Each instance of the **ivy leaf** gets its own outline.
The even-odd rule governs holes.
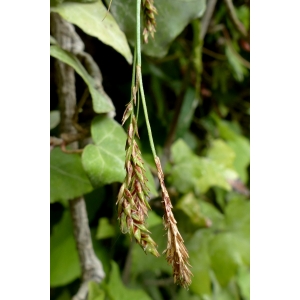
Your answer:
[[[93,104],[93,108],[96,113],[105,113],[116,110],[115,109],[111,102],[107,98],[106,94],[102,94],[95,88],[95,84],[94,80],[88,73],[81,63],[74,54],[65,50],[61,48],[57,45],[50,45],[50,55],[73,67],[76,72],[80,75],[87,85],[89,89],[92,98]]]
[[[126,300],[151,300],[151,299],[144,290],[135,290],[127,288],[123,284],[120,276],[120,272],[118,266],[113,260],[111,263],[112,267],[108,284],[107,285],[107,289],[109,296],[111,300],[121,300],[119,299]]]
[[[155,15],[157,26],[154,40],[150,36],[148,44],[144,44],[142,47],[142,51],[147,55],[154,57],[162,57],[166,55],[169,49],[171,43],[183,30],[192,20],[202,16],[206,7],[206,0],[195,0],[191,1],[181,0],[165,0],[163,1],[155,1],[155,6],[159,14]],[[134,44],[135,40],[136,14],[136,0],[113,0],[111,6],[111,11],[121,28],[125,33],[130,43]],[[111,1],[109,0],[105,0],[107,4]],[[141,16],[141,22],[143,25],[142,18]]]
[[[58,148],[54,148],[50,153],[50,201],[51,203],[59,201],[66,205],[68,200],[73,198],[78,197],[93,190],[93,188],[88,179],[86,175],[82,166],[81,161],[80,155],[76,154],[67,154],[63,152]]]
[[[98,116],[92,121],[91,130],[92,137],[94,141],[94,145],[90,144],[85,147],[82,156],[82,164],[93,186],[97,187],[114,182],[123,182],[125,175],[124,162],[125,164],[125,149],[126,135],[121,125],[112,119],[106,116]]]
[[[73,235],[72,223],[69,211],[65,210],[60,222],[54,226],[53,233],[50,238],[50,286],[53,287],[62,286],[68,284],[80,276],[80,265],[77,251],[75,241]]]
[[[102,42],[112,47],[122,55],[123,55],[130,65],[132,62],[132,55],[124,33],[120,29],[118,25],[113,17],[110,13],[107,13],[107,10],[102,1],[97,1],[93,3],[63,3],[57,6],[51,8],[51,11],[59,13],[62,17],[71,23],[75,24],[88,34],[97,38]]]
[[[208,157],[199,157],[192,152],[183,140],[179,139],[171,146],[171,151],[174,163],[170,177],[173,185],[182,193],[186,193],[193,190],[203,193],[207,192],[210,187],[217,186],[221,187],[226,190],[230,191],[231,187],[226,178],[236,178],[237,174],[232,170],[225,168],[223,164],[218,163],[218,158],[216,161]]]

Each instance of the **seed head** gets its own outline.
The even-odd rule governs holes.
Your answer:
[[[178,284],[186,288],[191,284],[191,278],[192,274],[188,267],[192,266],[188,263],[189,256],[183,240],[177,227],[177,223],[172,212],[172,206],[170,198],[167,190],[164,183],[164,176],[159,159],[156,155],[155,161],[158,172],[158,176],[162,190],[162,194],[165,213],[163,218],[165,230],[167,230],[167,239],[168,237],[167,247],[163,252],[166,256],[167,262],[172,265],[173,271],[173,275],[174,283]]]
[[[154,34],[156,31],[156,25],[155,14],[157,14],[157,10],[155,6],[154,5],[154,0],[144,0],[143,3],[144,23],[144,28],[143,32],[144,40],[145,43],[148,43],[148,39],[149,33],[153,39],[154,38]]]
[[[141,152],[135,139],[139,137],[138,133],[137,122],[133,112],[133,104],[132,101],[127,105],[122,122],[123,124],[130,117],[131,122],[130,123],[127,132],[125,163],[126,176],[118,194],[117,204],[118,208],[118,217],[120,224],[121,233],[129,233],[130,236],[135,238],[136,242],[140,245],[145,252],[148,252],[158,257],[157,245],[150,236],[150,232],[147,228],[145,223],[148,213],[148,209],[151,209],[147,200],[149,196],[149,189],[147,185],[147,181],[144,163],[142,159]]]

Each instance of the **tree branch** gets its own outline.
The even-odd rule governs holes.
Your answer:
[[[70,209],[73,223],[74,235],[80,260],[82,275],[82,283],[77,293],[71,300],[86,300],[88,293],[88,281],[101,282],[105,276],[102,264],[95,254],[92,244],[91,236],[84,197],[77,197],[79,198],[69,200]],[[61,120],[60,128],[62,134],[76,135],[77,133],[73,120],[76,109],[76,99],[75,78],[74,69],[58,60],[56,60],[56,73]],[[84,45],[80,38],[76,33],[73,25],[65,21],[57,14],[51,12],[51,28],[52,34],[62,48],[76,54],[83,53]],[[73,150],[78,150],[78,142],[76,141],[69,144]]]

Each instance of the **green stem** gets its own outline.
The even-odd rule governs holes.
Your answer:
[[[146,102],[144,93],[142,80],[142,76],[141,75],[139,76],[140,88],[141,96],[144,113],[147,127],[148,135],[150,144],[154,159],[155,159],[157,155],[156,154],[153,138],[150,124],[147,109]]]
[[[139,81],[139,86],[141,98],[146,122],[149,140],[154,159],[155,159],[157,155],[156,154],[151,128],[148,115],[147,108],[144,91],[143,86],[142,78],[141,65],[141,42],[140,29],[141,27],[140,20],[141,0],[137,0],[136,3],[137,4],[136,9],[136,39],[137,61],[137,70],[136,75]]]
[[[137,65],[141,67],[141,38],[140,33],[141,23],[140,19],[141,11],[141,0],[137,0],[136,3],[136,40],[137,58]]]

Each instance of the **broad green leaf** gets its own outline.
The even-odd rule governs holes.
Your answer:
[[[157,26],[154,40],[150,36],[148,44],[144,44],[142,47],[142,51],[147,55],[155,57],[162,57],[166,55],[169,49],[171,43],[183,30],[192,20],[202,16],[206,7],[206,0],[165,0],[163,1],[155,1],[155,6],[159,14],[155,15]],[[111,6],[111,11],[121,28],[125,33],[130,43],[134,44],[135,39],[136,13],[136,0],[130,0],[124,1],[122,0],[113,0]],[[109,0],[105,0],[107,4],[111,1]],[[144,31],[142,27],[141,32]]]
[[[94,141],[94,145],[91,144],[86,146],[82,155],[82,160],[83,166],[90,180],[94,187],[98,187],[102,185],[109,184],[113,182],[123,182],[125,175],[124,163],[125,161],[125,149],[126,135],[121,125],[109,117],[103,116],[98,116],[92,121],[91,130],[92,137]]]
[[[116,232],[115,231],[115,227],[110,224],[108,218],[104,217],[102,218],[100,218],[99,221],[96,238],[99,239],[104,239],[109,238],[115,236]]]
[[[97,1],[94,3],[63,3],[57,6],[51,8],[51,11],[59,13],[62,17],[71,23],[75,24],[88,34],[97,38],[102,42],[112,47],[122,55],[125,57],[129,64],[133,63],[132,62],[132,55],[124,33],[120,29],[117,23],[111,14],[106,12],[107,10],[102,1]]]
[[[56,127],[60,122],[60,112],[57,110],[53,110],[55,111],[50,111],[50,130]]]
[[[131,274],[133,278],[136,278],[138,274],[148,271],[152,271],[155,275],[159,276],[164,272],[170,274],[172,273],[172,269],[170,265],[168,265],[163,255],[157,258],[150,254],[146,254],[138,244],[134,244],[132,251],[132,265]],[[158,252],[161,254],[166,248],[167,243],[166,238],[166,232],[163,227],[162,223],[150,228],[151,233],[150,235],[153,240],[158,244]]]
[[[50,240],[50,286],[53,287],[62,286],[68,284],[80,276],[80,265],[77,251],[75,241],[73,235],[72,223],[69,211],[65,210],[62,218],[60,222],[54,226],[52,234]]]
[[[105,113],[116,110],[115,109],[111,102],[107,98],[107,97],[104,93],[100,93],[95,87],[95,83],[94,80],[88,73],[81,63],[74,54],[65,50],[61,48],[57,45],[50,45],[50,55],[73,67],[76,72],[80,75],[87,85],[89,89],[92,98],[93,104],[93,108],[96,113]]]
[[[238,268],[244,265],[249,267],[250,260],[249,241],[244,239],[240,238],[240,236],[229,232],[220,233],[215,236],[210,243],[209,248],[209,252],[211,261],[211,265],[214,272],[221,286],[226,286],[229,282],[237,273]]]
[[[66,205],[68,200],[73,198],[78,197],[93,190],[93,188],[86,175],[82,167],[80,155],[76,154],[67,154],[62,152],[60,148],[54,148],[50,153],[50,201],[51,203],[59,201]]]
[[[188,147],[183,140],[179,139],[172,145],[171,150],[172,156],[175,163],[172,169],[171,176],[172,183],[180,192],[185,193],[194,189],[197,192],[205,193],[211,186],[219,186],[226,190],[231,190],[231,187],[227,181],[227,178],[237,178],[235,171],[225,168],[223,164],[218,163],[210,158],[200,157],[192,153],[192,152]]]
[[[88,300],[105,300],[105,294],[104,290],[102,290],[96,282],[92,282],[92,281],[88,283],[89,289],[88,296]]]
[[[107,291],[111,300],[121,300],[119,299],[126,300],[151,300],[151,298],[147,295],[145,291],[140,289],[138,290],[128,289],[130,288],[125,287],[121,280],[119,268],[116,262],[112,261],[111,263],[112,267],[108,284],[107,285]]]

